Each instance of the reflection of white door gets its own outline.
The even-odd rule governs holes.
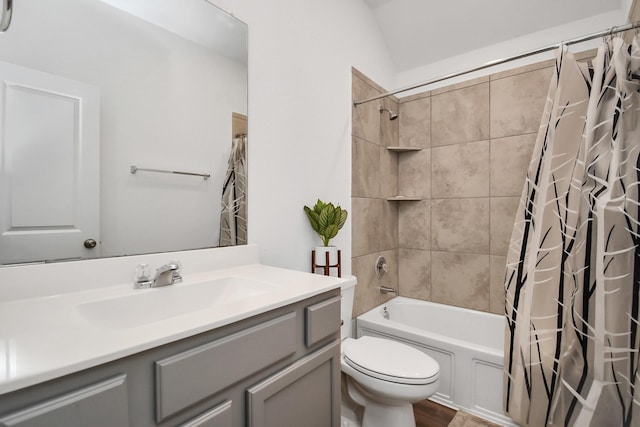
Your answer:
[[[0,61],[0,264],[99,256],[99,174],[99,111],[100,93],[97,87]],[[85,247],[91,245],[93,239],[97,244],[94,249]]]

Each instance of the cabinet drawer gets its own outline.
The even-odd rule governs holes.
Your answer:
[[[89,426],[96,427],[129,426],[126,379],[124,374],[119,376],[94,384],[26,408],[8,415],[0,419],[0,427],[48,427],[55,426],[76,427]]]
[[[305,308],[305,345],[309,347],[339,330],[340,329],[341,315],[340,309],[341,299],[340,295],[310,306]]]
[[[181,425],[180,427],[232,427],[232,414],[231,410],[232,406],[232,402],[228,400],[219,405],[191,420]]]
[[[158,422],[175,413],[201,400],[296,352],[296,314],[293,312],[229,336],[161,360],[155,363],[156,388],[156,417]]]

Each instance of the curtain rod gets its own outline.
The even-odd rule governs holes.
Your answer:
[[[640,21],[619,26],[614,27],[584,36],[565,41],[560,43],[532,50],[503,59],[494,60],[473,68],[458,72],[448,74],[438,78],[399,89],[382,94],[362,100],[353,102],[354,106],[366,103],[393,95],[422,87],[453,78],[509,62],[556,49],[563,45],[567,46],[626,31],[640,27]]]

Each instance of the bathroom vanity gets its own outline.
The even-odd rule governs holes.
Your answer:
[[[0,373],[0,426],[246,426],[340,426],[340,283],[346,280],[280,269],[243,261],[217,260],[222,264],[239,264],[229,268],[214,268],[216,263],[206,260],[205,251],[193,251],[195,258],[191,259],[183,251],[184,283],[149,290],[132,290],[130,283],[59,294],[18,298],[20,291],[0,304],[0,356],[3,360]],[[128,311],[128,301],[150,315],[151,320]],[[148,299],[168,315],[164,319],[143,303]],[[234,249],[255,258],[256,248],[249,246]],[[100,261],[130,264],[136,257]],[[0,283],[6,283],[12,269],[3,269]],[[167,256],[158,254],[146,259],[152,263]],[[244,295],[234,295],[236,287]]]

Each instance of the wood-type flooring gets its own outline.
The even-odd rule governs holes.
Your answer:
[[[455,415],[457,411],[448,407],[435,403],[429,400],[424,400],[413,405],[414,409],[414,414],[416,421],[416,427],[447,427]]]

